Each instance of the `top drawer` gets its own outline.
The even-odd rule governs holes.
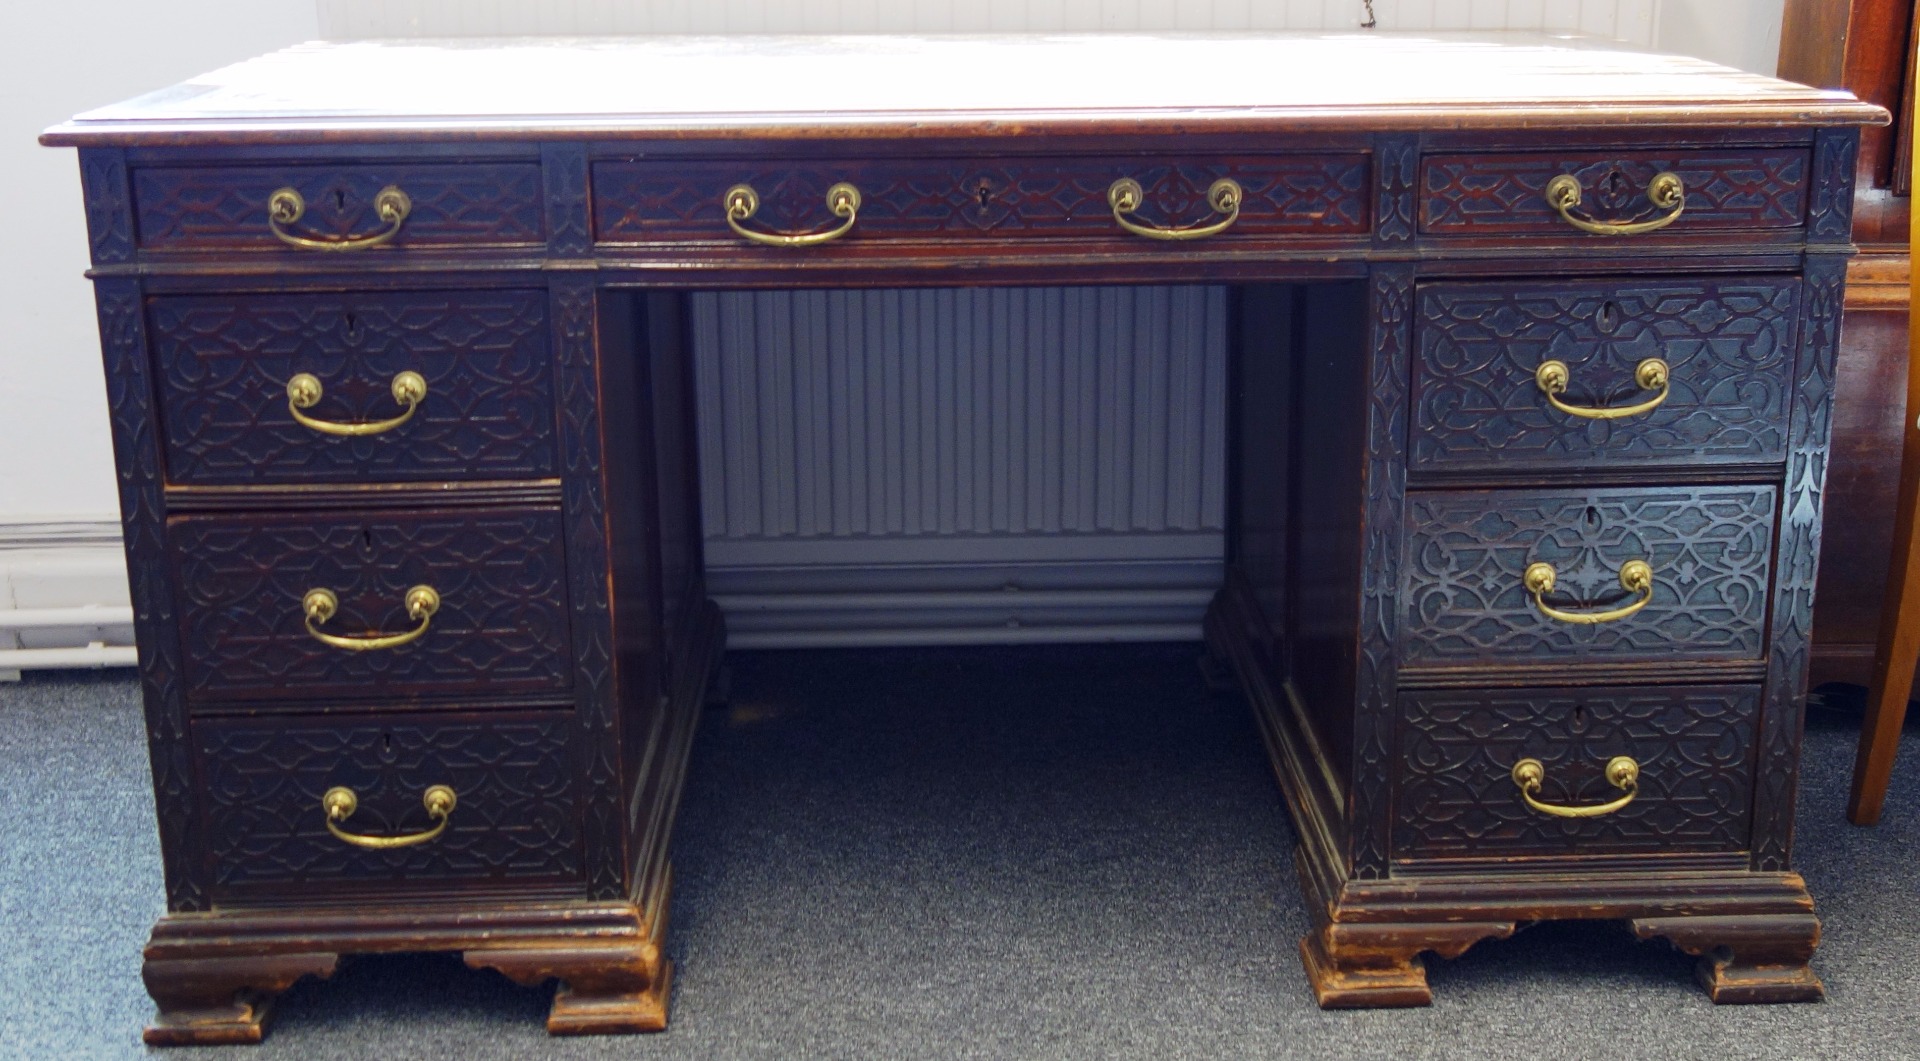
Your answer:
[[[1419,288],[1409,464],[1414,475],[1443,472],[1495,473],[1655,465],[1765,464],[1785,460],[1800,294],[1798,277],[1762,276],[1425,283]],[[1658,379],[1641,374],[1658,366]]]
[[[1422,159],[1419,187],[1421,231],[1427,235],[1452,237],[1577,236],[1584,232],[1597,239],[1618,239],[1625,235],[1593,229],[1621,223],[1668,235],[1733,231],[1796,235],[1806,216],[1810,150],[1804,147],[1720,150],[1434,154]],[[1564,175],[1561,187],[1578,190],[1577,203],[1567,205],[1565,217],[1549,200],[1550,185]],[[1678,199],[1669,196],[1668,174],[1679,179]]]
[[[546,241],[539,164],[529,161],[489,163],[377,163],[237,165],[218,167],[159,166],[135,169],[132,178],[138,244],[155,251],[338,250],[401,247],[540,245]]]
[[[1111,197],[1118,182],[1134,182],[1135,208],[1119,211],[1135,227],[1215,242],[1279,236],[1365,236],[1370,228],[1367,156],[1355,154],[1259,156],[1195,160],[1142,158],[907,159],[885,160],[602,160],[593,169],[595,239],[603,243],[715,242],[745,244],[755,239],[738,229],[768,236],[816,236],[838,231],[833,238],[849,244],[876,239],[1153,239],[1122,224]],[[756,208],[730,225],[727,202],[735,187],[751,188]],[[852,216],[829,205],[831,192],[843,183],[858,192]],[[1238,189],[1237,209],[1214,197],[1227,180]]]

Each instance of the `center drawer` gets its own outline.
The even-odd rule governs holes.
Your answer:
[[[556,474],[549,334],[545,292],[536,290],[412,291],[155,297],[148,305],[169,482],[182,485],[240,485],[542,477]],[[409,373],[418,389],[403,402],[399,391]],[[291,390],[301,375],[310,391],[297,403]]]
[[[749,246],[752,239],[730,227],[727,205],[732,188],[751,188],[758,207],[737,225],[767,235],[809,235],[843,229],[842,246],[879,239],[1088,239],[1151,243],[1151,238],[1128,230],[1116,217],[1112,194],[1118,181],[1137,185],[1137,208],[1124,215],[1137,227],[1162,230],[1221,226],[1206,243],[1278,236],[1365,236],[1371,226],[1367,155],[1353,154],[1272,155],[1190,160],[1145,157],[847,160],[602,160],[593,166],[595,239],[605,243],[699,242]],[[844,184],[858,191],[858,204],[850,219],[828,205],[833,189]],[[1238,186],[1238,203],[1231,220],[1212,194],[1223,180]]]
[[[571,713],[514,711],[461,714],[395,714],[350,720],[295,716],[272,720],[196,720],[191,727],[217,901],[287,898],[310,902],[425,892],[444,899],[451,888],[578,890],[582,869],[574,725]],[[427,795],[434,786],[444,786],[451,798],[430,811]],[[349,802],[336,795],[331,825],[325,797],[336,788],[351,794]],[[398,838],[399,846],[367,842]]]
[[[168,521],[168,544],[175,559],[186,690],[191,700],[388,698],[410,694],[561,692],[571,686],[570,624],[561,520],[557,509],[533,508],[474,512],[279,514],[268,516],[182,516]],[[332,597],[326,608],[314,608],[316,590]],[[415,594],[418,587],[431,589],[432,607]]]
[[[1401,660],[1407,668],[1536,665],[1546,668],[1605,661],[1759,660],[1764,655],[1777,489],[1769,484],[1702,487],[1412,492],[1407,499]]]

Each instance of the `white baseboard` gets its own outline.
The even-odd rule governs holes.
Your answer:
[[[127,666],[134,665],[132,614],[118,520],[80,518],[30,521],[0,521],[0,680],[17,679],[22,669]]]

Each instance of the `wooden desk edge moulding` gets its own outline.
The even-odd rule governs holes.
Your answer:
[[[552,1033],[659,1031],[667,1025],[668,842],[697,713],[725,636],[703,584],[684,292],[701,289],[1155,283],[1232,285],[1229,574],[1206,617],[1207,655],[1251,700],[1299,838],[1294,858],[1314,923],[1299,952],[1322,1006],[1414,1006],[1430,1001],[1423,964],[1544,918],[1617,918],[1700,957],[1699,978],[1716,1002],[1817,1000],[1813,903],[1789,856],[1840,302],[1848,259],[1857,128],[1888,116],[1844,94],[1558,36],[1338,35],[590,39],[306,44],[72,120],[42,142],[79,147],[169,907],[144,951],[153,1043],[258,1042],[271,998],[350,953],[447,949],[528,985],[555,980]]]

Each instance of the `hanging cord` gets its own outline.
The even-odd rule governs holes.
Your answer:
[[[1373,5],[1373,0],[1362,0],[1365,12],[1365,20],[1360,24],[1360,28],[1370,30],[1377,28],[1377,19]]]

